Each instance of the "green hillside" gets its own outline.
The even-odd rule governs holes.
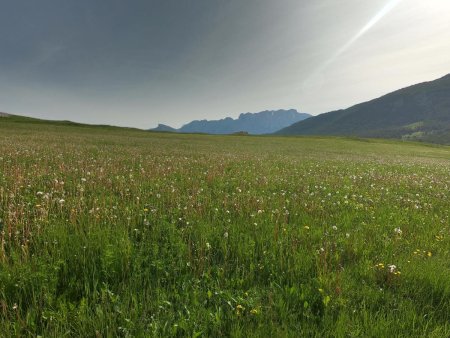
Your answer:
[[[75,123],[70,121],[52,121],[29,117],[17,115],[5,113],[0,113],[0,123],[4,124],[7,123],[19,123],[34,124],[55,125],[77,125],[82,126],[82,124]]]
[[[58,124],[0,118],[0,336],[9,337],[334,337],[450,337],[450,273],[450,147],[406,142],[330,137],[287,137],[223,136],[158,133],[118,128]]]
[[[335,111],[319,115],[297,123],[278,132],[278,134],[295,135],[348,135],[368,137],[394,138],[450,144],[450,74],[440,79],[411,86],[394,92],[368,102],[359,104],[344,110]]]
[[[80,123],[75,122],[67,120],[48,120],[18,115],[3,113],[0,112],[0,124],[4,127],[9,126],[13,128],[24,128],[28,129],[33,125],[40,125],[41,130],[45,131],[47,128],[58,127],[68,126],[91,129],[95,131],[102,129],[109,129],[118,131],[133,130],[139,130],[135,128],[120,127],[108,125],[95,125]]]

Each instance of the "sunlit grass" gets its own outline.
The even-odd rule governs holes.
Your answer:
[[[288,138],[157,134],[110,128],[17,124],[0,121],[0,332],[6,336],[257,336],[450,336],[450,148],[398,142],[332,138]]]

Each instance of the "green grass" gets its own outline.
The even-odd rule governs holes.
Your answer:
[[[19,122],[4,117],[0,122],[0,336],[84,337],[143,336],[220,336],[415,337],[449,337],[450,330],[450,147],[391,141],[342,138],[217,136],[151,133],[119,128]]]

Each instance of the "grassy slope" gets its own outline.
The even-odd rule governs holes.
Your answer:
[[[11,122],[0,120],[0,252],[0,330],[4,335],[83,336],[202,335],[209,336],[300,336],[450,336],[450,227],[449,223],[450,175],[450,148],[389,141],[336,138],[288,138],[188,135],[140,132],[126,129]]]
[[[404,88],[370,101],[358,104],[347,109],[335,111],[319,115],[297,123],[279,131],[278,134],[295,135],[353,135],[369,137],[401,138],[446,144],[450,144],[450,74],[437,80],[423,83]],[[417,124],[413,131],[408,127],[412,124]]]

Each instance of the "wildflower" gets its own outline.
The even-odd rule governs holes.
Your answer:
[[[332,228],[333,230],[337,231],[338,230],[337,226],[333,225]]]
[[[206,246],[207,250],[210,250],[211,248],[211,246],[209,242],[206,242]]]
[[[310,227],[306,225],[305,224],[304,229],[309,230],[310,228]]]
[[[64,199],[60,199],[59,202],[59,204],[64,204],[65,200]]]
[[[428,250],[427,256],[430,257],[432,256],[432,253],[429,251]]]
[[[395,265],[391,264],[392,265],[388,265],[389,271],[389,272],[394,273],[396,271],[397,267]]]
[[[259,314],[259,310],[255,308],[251,310],[250,313],[254,315],[258,315]]]
[[[400,235],[398,236],[402,235],[402,230],[398,227],[394,229],[395,234]]]
[[[241,305],[239,303],[236,307],[236,314],[239,315],[246,309]]]
[[[227,239],[229,235],[228,232],[225,232],[223,236],[224,236],[225,239]]]

